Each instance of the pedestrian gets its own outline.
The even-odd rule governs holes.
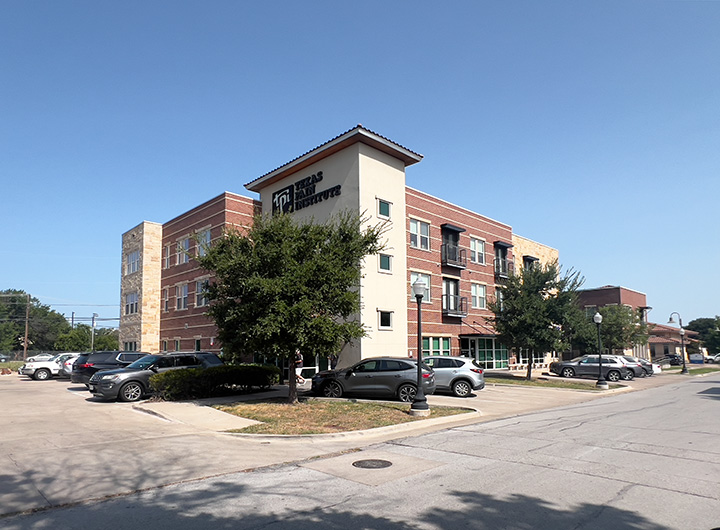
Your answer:
[[[335,370],[337,365],[338,360],[338,356],[335,354],[330,354],[329,358],[330,368],[331,370]]]
[[[296,349],[295,356],[295,364],[296,382],[300,384],[304,384],[306,380],[302,377],[303,361],[303,356],[299,349]]]

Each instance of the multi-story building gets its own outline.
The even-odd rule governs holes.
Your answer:
[[[423,325],[422,349],[425,354],[472,355],[490,368],[508,367],[508,350],[498,342],[487,318],[491,316],[487,303],[496,296],[496,286],[514,270],[516,256],[525,263],[556,261],[557,250],[512,234],[512,227],[406,186],[405,168],[422,160],[422,156],[360,125],[245,185],[247,189],[260,195],[257,200],[226,192],[162,225],[144,222],[123,235],[123,261],[137,260],[137,267],[125,268],[121,286],[123,300],[139,300],[139,306],[123,313],[121,320],[121,341],[127,348],[145,351],[202,350],[219,351],[213,323],[204,315],[207,301],[202,295],[203,284],[212,278],[199,268],[193,257],[202,252],[229,227],[249,226],[255,213],[286,212],[302,220],[323,221],[346,209],[363,213],[368,224],[386,223],[384,250],[379,255],[366,257],[362,266],[360,318],[367,331],[366,336],[347,346],[339,353],[343,366],[362,358],[383,355],[417,355],[417,307],[410,285],[421,277],[428,286],[422,303]]]

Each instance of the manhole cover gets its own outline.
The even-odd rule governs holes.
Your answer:
[[[352,463],[353,466],[355,467],[367,469],[379,469],[389,467],[393,464],[390,461],[378,459],[367,459],[365,460],[359,460]]]

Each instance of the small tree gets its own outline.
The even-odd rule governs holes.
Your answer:
[[[230,230],[202,256],[196,258],[204,268],[213,273],[215,277],[208,287],[210,306],[208,313],[215,321],[224,353],[234,360],[251,353],[290,359],[289,402],[297,402],[296,380],[292,374],[295,350],[325,356],[339,352],[344,344],[365,334],[362,324],[356,317],[360,307],[359,287],[361,259],[381,250],[382,225],[363,228],[364,220],[355,214],[345,212],[323,224],[298,223],[289,215],[257,217],[253,225],[245,231]]]
[[[715,354],[720,352],[720,316],[716,316],[715,318],[707,318],[709,317],[695,319],[691,321],[684,327],[689,330],[699,332],[698,338],[705,348],[707,348],[709,354]]]
[[[603,345],[612,353],[616,350],[622,350],[632,348],[636,345],[642,344],[646,344],[648,339],[648,328],[646,323],[642,319],[639,311],[627,306],[621,305],[610,305],[599,308],[599,312],[603,318],[601,326],[601,336]]]
[[[577,272],[570,271],[561,278],[559,274],[559,267],[556,262],[543,266],[535,266],[523,269],[520,274],[511,274],[504,284],[498,287],[502,294],[500,298],[489,305],[495,315],[487,320],[493,324],[501,342],[517,351],[521,348],[525,349],[531,354],[537,351],[544,352],[559,350],[569,347],[573,324],[577,319],[576,293],[582,281]],[[532,363],[529,361],[526,378],[530,379],[532,375]]]

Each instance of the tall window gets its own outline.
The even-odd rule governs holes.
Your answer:
[[[208,250],[210,246],[211,238],[211,234],[210,229],[206,229],[198,232],[197,237],[197,255],[202,256],[206,255]]]
[[[481,264],[485,264],[485,242],[479,239],[471,238],[470,243],[470,258],[471,262]]]
[[[188,263],[190,258],[189,252],[190,246],[190,238],[184,238],[179,240],[177,244],[177,263],[180,264],[184,263]]]
[[[178,339],[177,338],[174,342],[175,351],[180,351],[181,345],[181,341]]]
[[[411,247],[426,250],[430,250],[429,224],[418,220],[410,219],[410,243]]]
[[[136,250],[127,254],[126,259],[126,275],[139,271],[140,254],[139,250]]]
[[[209,283],[207,279],[196,281],[196,307],[200,307],[204,306],[208,304],[207,293],[208,283]]]
[[[195,339],[195,351],[199,352],[200,350],[201,352],[201,339]]]
[[[137,292],[131,293],[125,295],[125,314],[127,315],[134,314],[138,313],[138,302],[139,296]]]
[[[165,312],[169,312],[169,289],[165,288],[167,289],[163,289],[163,308]]]
[[[410,277],[411,291],[411,299],[415,301],[415,297],[412,293],[412,286],[419,278],[425,283],[426,287],[423,296],[422,303],[431,303],[431,276],[427,274],[419,273],[415,272],[411,272]]]
[[[184,284],[176,286],[176,309],[180,310],[188,308],[188,284]]]
[[[472,284],[471,288],[472,300],[472,307],[480,309],[486,309],[486,286],[479,284]]]
[[[163,254],[163,266],[166,270],[167,269],[171,266],[171,260],[172,254],[171,245],[167,245],[164,247]]]

